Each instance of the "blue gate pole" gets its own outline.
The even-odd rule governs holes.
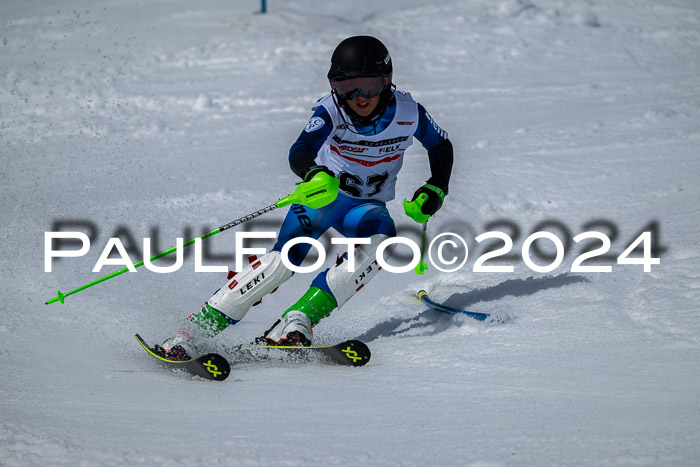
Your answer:
[[[266,13],[266,0],[261,0],[261,13]]]

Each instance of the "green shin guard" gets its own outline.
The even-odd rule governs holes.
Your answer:
[[[293,310],[299,311],[307,315],[314,326],[322,319],[330,315],[333,310],[338,306],[334,297],[322,289],[315,287],[311,287],[296,303],[285,311],[282,315],[283,318],[289,312]]]
[[[199,312],[188,317],[187,321],[193,324],[207,335],[207,337],[213,337],[228,327],[231,323],[222,313],[205,303]]]

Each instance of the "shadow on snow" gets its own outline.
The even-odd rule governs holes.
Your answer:
[[[494,301],[509,296],[518,297],[532,295],[543,290],[557,288],[588,281],[585,277],[566,274],[555,276],[549,276],[540,278],[510,279],[494,286],[484,288],[462,293],[455,293],[445,300],[444,304],[453,308],[464,309],[480,302]],[[455,325],[454,314],[441,312],[430,309],[426,309],[415,316],[407,318],[393,318],[379,323],[361,335],[356,338],[366,343],[382,337],[389,337],[411,333],[408,335],[416,335],[416,330],[426,329],[420,335],[428,336],[438,334],[445,331]],[[507,317],[501,317],[501,321],[508,321]]]

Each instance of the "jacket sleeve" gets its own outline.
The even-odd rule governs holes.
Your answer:
[[[306,126],[297,139],[291,146],[289,154],[289,162],[291,170],[298,176],[303,179],[308,170],[316,165],[315,159],[318,152],[331,133],[333,128],[332,119],[324,107],[320,106],[313,114]]]
[[[419,140],[428,153],[431,175],[427,182],[440,188],[447,194],[454,160],[453,147],[446,132],[441,128],[436,123],[421,104],[417,104],[419,116],[418,125],[414,134],[414,137]]]

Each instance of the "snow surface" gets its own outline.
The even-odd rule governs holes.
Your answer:
[[[269,2],[269,13],[260,15],[258,1],[140,2],[69,0],[50,2],[4,0],[0,6],[0,103],[2,319],[0,323],[0,465],[653,465],[696,465],[700,454],[700,253],[698,231],[700,216],[700,2],[692,0],[617,0],[613,1],[511,0],[441,1]],[[325,76],[331,51],[346,36],[365,33],[381,37],[393,54],[396,84],[412,93],[450,134],[457,156],[449,200],[429,226],[431,237],[447,230],[463,234],[471,249],[468,265],[456,273],[384,274],[315,329],[318,344],[359,337],[368,341],[374,355],[366,368],[279,364],[236,366],[226,383],[205,382],[158,368],[134,341],[136,331],[152,342],[165,338],[224,282],[221,273],[195,273],[192,255],[178,272],[162,275],[139,269],[69,297],[64,304],[43,305],[58,290],[66,292],[117,269],[90,272],[110,236],[127,232],[138,245],[156,229],[160,250],[265,206],[291,191],[296,180],[286,164],[287,150],[307,121],[312,103],[328,91]],[[562,239],[593,229],[616,234],[610,250],[612,273],[568,272],[582,245],[571,244],[563,264],[549,274],[535,273],[516,258],[513,273],[472,273],[472,268],[483,248],[473,238],[491,229],[513,234],[515,252],[543,220]],[[306,289],[311,276],[300,274],[211,344],[220,348],[258,336]],[[54,261],[52,273],[44,273],[44,234],[62,221],[85,221],[99,230],[88,256]],[[420,231],[402,214],[401,202],[428,177],[426,155],[418,143],[407,152],[391,211],[403,233],[417,239]],[[615,259],[653,220],[657,222],[662,261],[646,274],[641,266],[614,264]],[[448,316],[426,311],[414,296],[422,288],[451,305],[512,317],[505,325],[482,324],[464,316]],[[228,231],[206,241],[213,254],[233,255],[234,233]],[[275,230],[285,213],[280,209],[246,226],[247,230]]]

